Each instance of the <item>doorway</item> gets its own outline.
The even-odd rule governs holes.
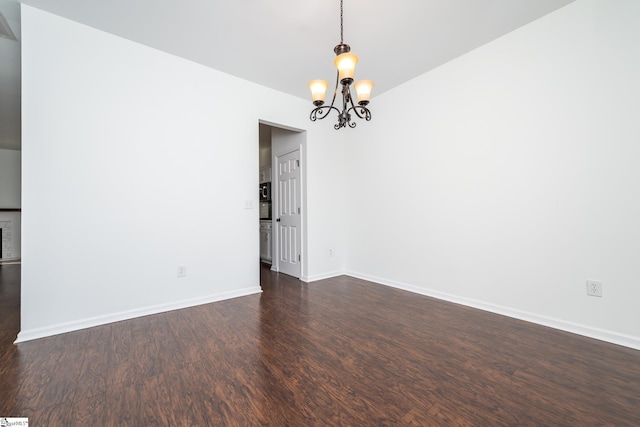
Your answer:
[[[303,278],[306,273],[306,174],[305,166],[306,160],[306,132],[302,130],[271,123],[260,121],[260,171],[269,170],[272,183],[272,215],[270,222],[272,232],[271,239],[271,270],[289,275],[298,278]],[[264,134],[269,134],[269,144],[271,157],[269,165],[264,163],[263,156],[266,145]],[[261,221],[261,229],[265,226]],[[260,232],[261,239],[264,233]]]

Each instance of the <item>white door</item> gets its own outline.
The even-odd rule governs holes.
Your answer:
[[[277,176],[278,188],[276,218],[278,245],[278,271],[299,278],[301,274],[301,220],[300,151],[296,150],[277,158]]]

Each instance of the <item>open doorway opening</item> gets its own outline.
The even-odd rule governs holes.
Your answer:
[[[261,121],[259,125],[259,159],[260,221],[260,263],[270,265],[271,270],[290,275],[297,278],[303,277],[306,270],[306,144],[306,133],[301,130]]]
[[[4,149],[0,148],[0,264],[13,263],[19,262],[21,255],[21,151]]]
[[[272,160],[271,155],[272,151],[271,134],[271,126],[260,123],[259,126],[259,206],[260,228],[260,262],[265,266],[271,267],[273,259],[272,225],[273,217],[272,210],[273,202],[271,194],[272,170]]]

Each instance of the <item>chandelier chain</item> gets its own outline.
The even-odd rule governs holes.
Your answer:
[[[340,3],[340,43],[343,44],[343,0],[341,0]]]

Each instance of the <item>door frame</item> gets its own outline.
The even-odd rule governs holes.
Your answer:
[[[300,265],[300,280],[308,276],[307,240],[308,235],[307,224],[307,165],[306,151],[307,137],[306,130],[300,129],[260,120],[259,123],[267,125],[271,128],[271,153],[272,175],[271,180],[273,184],[277,178],[277,174],[276,170],[278,158],[299,149],[300,157],[300,206],[301,210],[300,223],[301,244],[300,247],[301,256]],[[271,271],[280,272],[279,261],[280,254],[278,229],[275,215],[272,218],[272,262]],[[272,184],[272,212],[275,212],[275,207],[279,201],[278,186]]]
[[[259,123],[269,126],[271,130],[271,183],[276,177],[277,158],[296,150],[300,150],[300,250],[301,254],[300,267],[300,280],[304,281],[308,274],[308,257],[307,198],[307,130],[297,128],[259,119]],[[273,243],[272,252],[271,270],[280,272],[278,262],[280,254],[279,247],[280,236],[277,231],[276,217],[274,215],[271,220],[273,233],[271,237]],[[276,212],[274,207],[279,200],[277,185],[272,184],[271,193],[272,212]]]

